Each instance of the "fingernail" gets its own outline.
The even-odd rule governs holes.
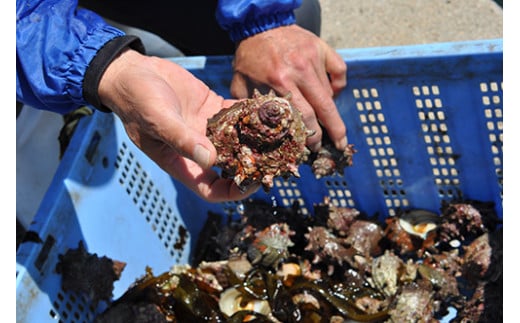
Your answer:
[[[211,165],[209,165],[210,153],[206,148],[199,144],[197,144],[194,149],[193,156],[194,160],[203,168],[207,168]]]
[[[242,194],[249,196],[250,195],[258,191],[262,186],[260,183],[254,183],[250,185],[246,188],[246,189]]]
[[[313,152],[318,152],[321,148],[321,142],[318,142],[314,144],[310,146],[309,145],[309,149]]]
[[[341,150],[345,149],[348,143],[347,138],[346,136],[341,139],[341,140],[337,142],[336,147],[337,149]]]

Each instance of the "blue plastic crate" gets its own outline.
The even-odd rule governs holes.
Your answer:
[[[317,180],[307,165],[300,166],[301,178],[284,181],[278,178],[269,194],[260,191],[252,197],[289,207],[297,200],[305,212],[312,213],[314,204],[322,202],[326,195],[336,205],[356,208],[370,215],[378,214],[381,218],[395,214],[398,209],[412,207],[439,211],[442,202],[461,197],[471,199],[494,202],[497,213],[502,218],[503,173],[502,150],[502,39],[396,47],[338,50],[348,64],[348,87],[335,99],[348,129],[348,138],[358,151],[354,156],[354,165],[346,169],[344,176],[331,176]],[[127,262],[120,280],[115,283],[114,298],[119,297],[134,280],[144,274],[146,266],[150,266],[154,273],[162,273],[175,264],[188,262],[190,253],[209,211],[225,214],[236,214],[241,202],[211,204],[203,201],[163,172],[131,143],[118,119],[111,114],[95,113],[81,121],[49,189],[29,230],[36,232],[43,242],[24,242],[17,251],[17,322],[90,322],[104,306],[94,308],[84,296],[65,292],[60,287],[60,276],[54,272],[59,256],[83,240],[89,252]],[[186,67],[224,97],[229,97],[232,57],[187,57],[171,59]]]

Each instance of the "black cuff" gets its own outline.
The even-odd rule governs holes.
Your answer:
[[[86,101],[88,102],[99,111],[108,112],[112,111],[105,106],[103,106],[100,100],[98,92],[99,83],[101,78],[109,64],[119,55],[124,48],[129,47],[144,54],[145,50],[144,46],[138,37],[129,35],[117,37],[106,43],[97,53],[88,66],[83,81],[83,95]]]

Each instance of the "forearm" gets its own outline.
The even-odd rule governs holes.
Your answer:
[[[48,0],[31,2],[19,0],[17,4],[17,67],[17,100],[37,108],[57,112],[62,114],[89,103],[84,94],[83,82],[90,64],[100,50],[108,43],[115,38],[123,36],[123,32],[106,24],[99,16],[89,11],[77,9],[77,1],[69,1],[65,0],[57,1]]]

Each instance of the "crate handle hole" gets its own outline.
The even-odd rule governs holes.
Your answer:
[[[45,242],[36,260],[35,261],[35,265],[37,269],[41,272],[50,252],[50,251],[54,245],[56,240],[55,239],[52,235],[49,235],[45,241]]]

